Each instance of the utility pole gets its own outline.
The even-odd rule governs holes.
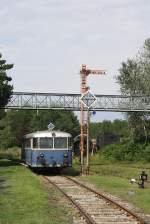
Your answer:
[[[86,149],[87,153],[87,159],[86,163],[87,169],[87,175],[89,172],[89,108],[87,111],[85,110],[83,102],[81,102],[80,107],[80,143],[80,149],[81,169],[81,173],[84,174],[84,161],[85,143],[85,135],[87,138],[87,145]],[[87,77],[90,75],[102,75],[106,74],[106,71],[104,70],[94,70],[88,69],[87,70],[86,65],[83,64],[80,71],[81,83],[81,95],[84,95],[89,89],[89,87],[87,85]]]

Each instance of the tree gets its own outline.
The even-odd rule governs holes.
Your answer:
[[[128,95],[132,96],[137,95],[141,95],[141,94],[143,90],[143,86],[141,84],[141,78],[140,69],[139,65],[137,61],[133,59],[128,59],[126,63],[124,62],[122,62],[122,66],[119,70],[120,74],[119,76],[118,74],[117,81],[120,85],[122,94],[124,95]]]
[[[0,136],[1,148],[8,148],[14,146],[21,146],[22,139],[23,135],[30,132],[30,124],[32,117],[32,111],[23,111],[19,110],[19,111],[12,110],[8,110],[6,113],[5,117],[3,117],[0,121]]]
[[[117,81],[120,85],[122,94],[127,95],[133,96],[138,95],[142,95],[149,96],[150,94],[150,87],[149,89],[150,83],[150,38],[144,42],[144,44],[143,49],[140,51],[134,59],[128,59],[127,62],[123,62],[121,67],[119,71],[120,74],[117,77]],[[144,139],[147,141],[148,134],[150,123],[150,116],[148,113],[140,112],[133,112],[131,113],[127,113],[127,117],[129,124],[131,135],[134,141],[135,140],[140,140]]]
[[[122,62],[122,66],[119,70],[119,74],[120,73],[117,77],[117,81],[120,85],[122,94],[129,95],[133,95],[131,96],[138,95],[150,95],[150,87],[149,89],[150,83],[150,38],[146,40],[145,40],[143,48],[136,56],[134,59],[128,59],[127,62]]]
[[[11,95],[12,95],[13,87],[13,86],[8,83],[12,80],[11,77],[7,76],[7,70],[11,70],[9,69],[13,68],[13,64],[6,64],[6,60],[3,60],[2,58],[2,54],[0,54],[0,109],[4,108],[7,104],[9,100]]]
[[[44,130],[47,129],[47,125],[51,122],[55,125],[55,130],[59,130],[68,132],[75,136],[79,133],[80,128],[79,127],[79,122],[73,112],[69,111],[39,111],[38,116],[37,115],[35,112],[32,112],[32,118],[30,124],[30,131]]]

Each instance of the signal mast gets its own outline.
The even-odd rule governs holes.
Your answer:
[[[84,171],[84,154],[86,146],[85,147],[86,142],[84,140],[85,136],[88,136],[88,129],[89,117],[88,110],[83,109],[85,108],[83,103],[81,100],[80,109],[80,148],[81,166],[81,172],[83,175]],[[106,74],[106,71],[104,70],[95,70],[87,69],[86,65],[84,64],[83,63],[80,71],[81,83],[81,95],[83,95],[89,90],[89,86],[87,86],[87,77],[90,75],[102,75]],[[89,172],[89,164],[86,171],[87,175]],[[87,144],[89,144],[88,141]],[[88,162],[87,163],[88,165]]]

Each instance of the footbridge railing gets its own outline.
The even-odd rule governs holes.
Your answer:
[[[76,94],[54,93],[40,93],[18,92],[14,92],[8,104],[5,108],[6,109],[28,109],[45,110],[49,109],[54,110],[64,110],[79,111],[80,109],[80,100],[81,96],[80,94]],[[150,112],[150,96],[135,96],[113,95],[95,95],[96,97],[96,101],[91,105],[93,106],[89,109],[91,110],[100,111],[114,111],[118,112],[137,111]]]

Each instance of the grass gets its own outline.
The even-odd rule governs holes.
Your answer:
[[[0,160],[0,224],[56,224],[60,223],[65,224],[70,223],[70,211],[65,207],[59,203],[60,193],[53,188],[49,188],[40,181],[39,177],[26,168],[15,163],[7,160]]]

